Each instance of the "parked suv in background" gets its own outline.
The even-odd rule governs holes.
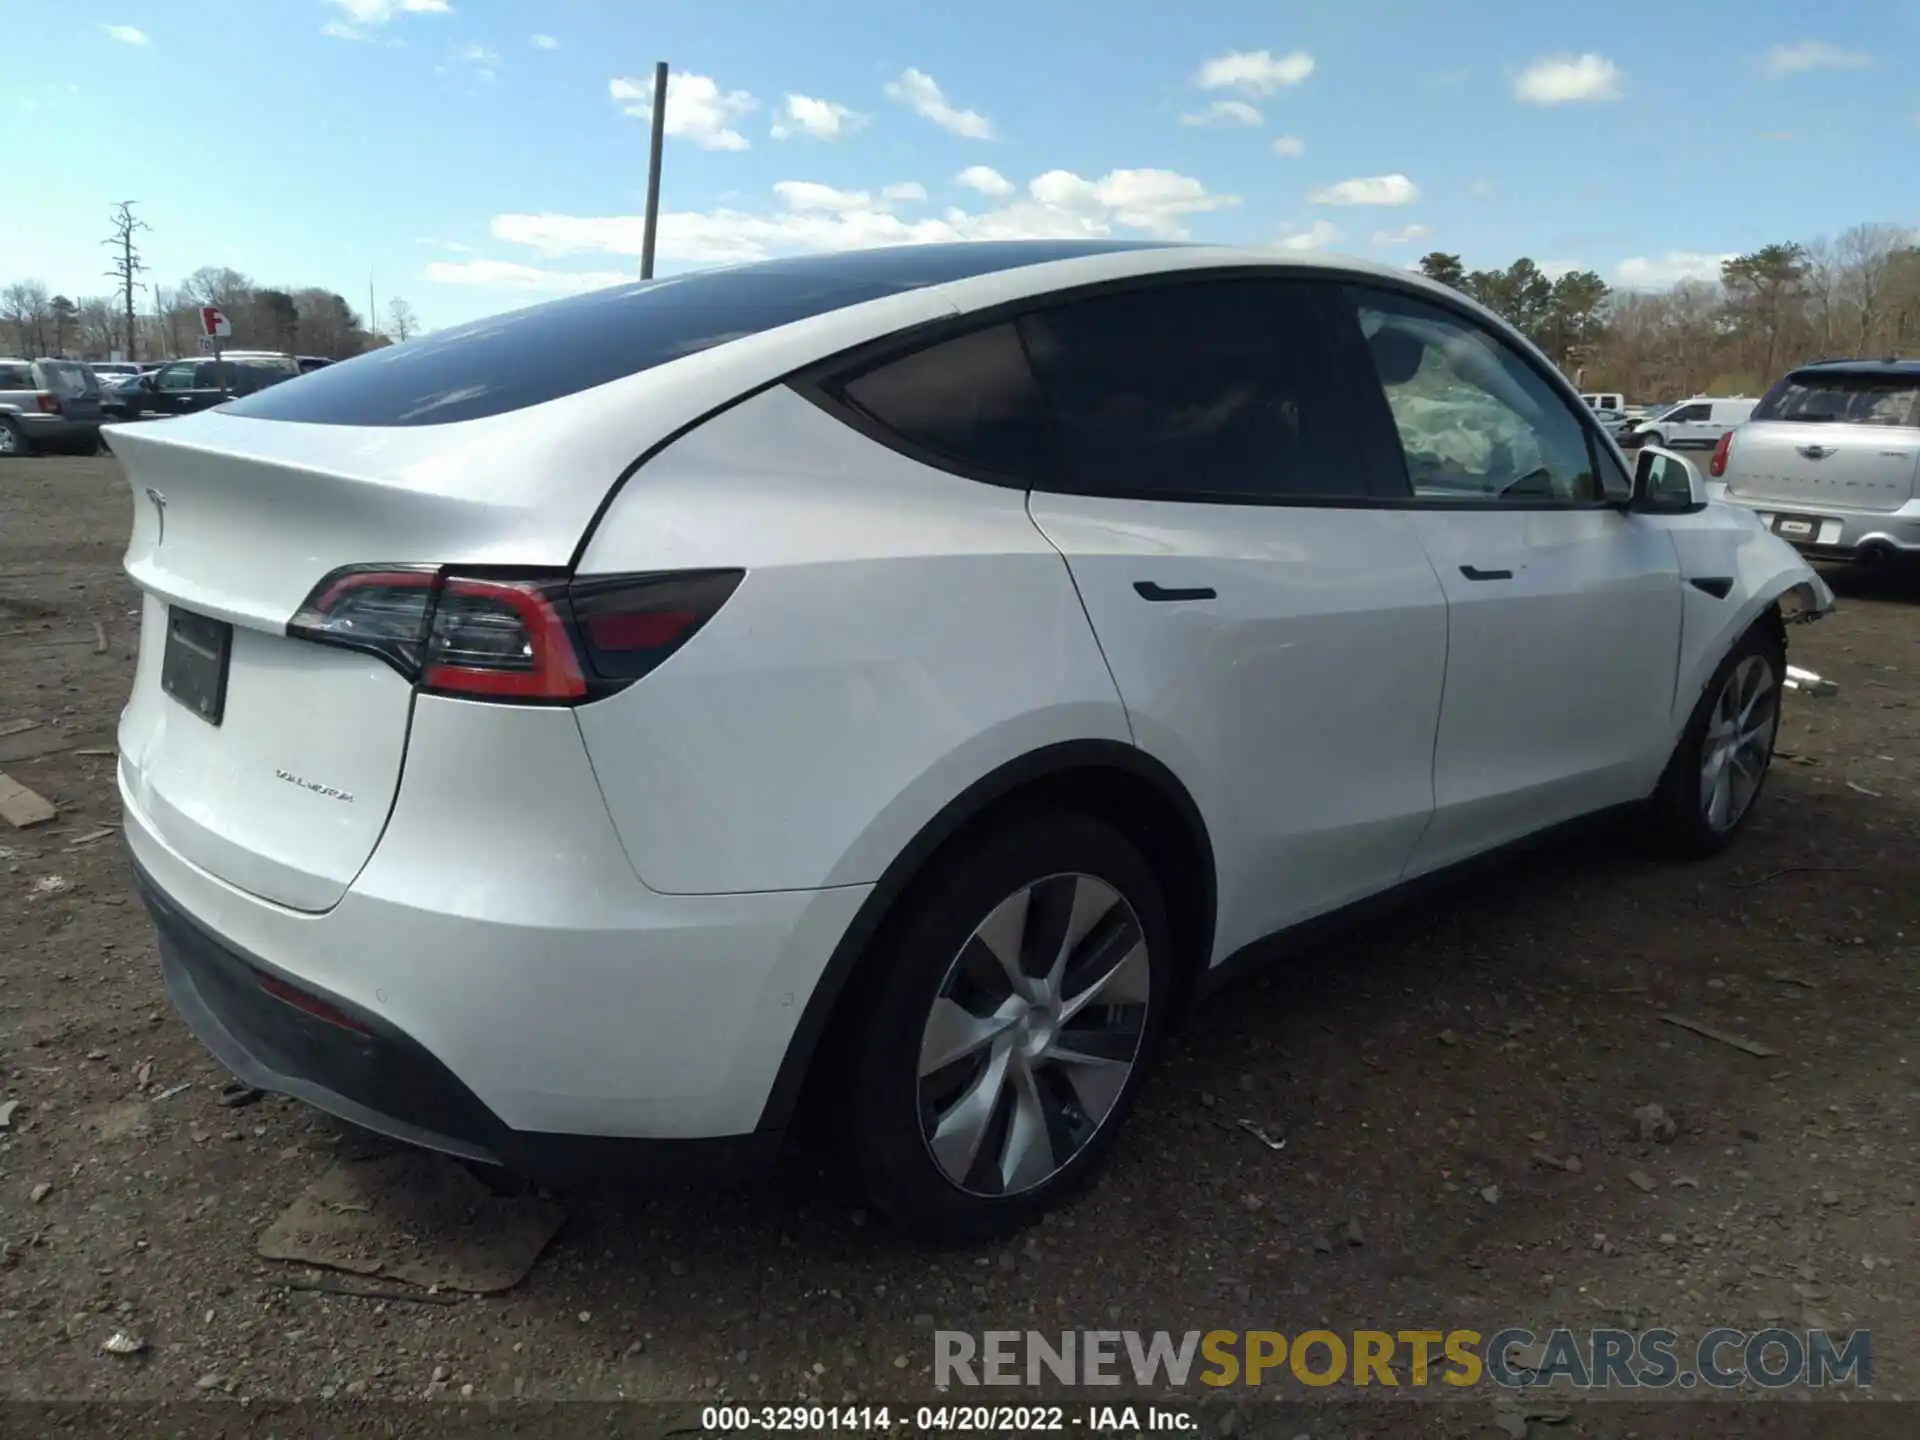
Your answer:
[[[84,362],[48,359],[33,361],[0,358],[0,457],[22,456],[40,449],[58,449],[90,454],[99,449],[102,414],[99,380]]]
[[[1773,532],[1806,553],[1827,558],[1870,560],[1920,556],[1920,360],[1843,360],[1803,366],[1789,373],[1764,398],[1746,425],[1722,438],[1710,465],[1711,477],[1725,485],[1725,498],[1754,509]]]
[[[273,352],[228,351],[217,361],[209,357],[175,360],[138,379],[136,387],[115,392],[121,418],[155,418],[196,412],[256,392],[303,373],[294,356]]]

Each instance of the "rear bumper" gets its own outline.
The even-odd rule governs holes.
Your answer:
[[[259,1085],[298,1096],[364,1125],[438,1148],[518,1163],[526,1152],[631,1140],[692,1141],[734,1136],[751,1151],[784,1113],[781,1066],[814,989],[870,887],[707,896],[658,896],[635,879],[593,782],[571,713],[419,698],[401,791],[374,853],[338,903],[322,913],[300,912],[243,891],[185,857],[156,827],[136,760],[123,753],[119,776],[128,842],[161,935],[170,984],[183,1015],[218,1057]],[[259,987],[260,973],[285,981],[364,1026],[364,1033],[317,1022]],[[517,756],[513,768],[480,763],[473,747]]]
[[[1813,533],[1805,538],[1785,534],[1780,537],[1809,557],[1848,560],[1873,550],[1920,559],[1920,502],[1912,502],[1896,511],[1864,511],[1776,502],[1742,496],[1729,490],[1724,498],[1756,513],[1771,530],[1777,516],[1810,521]]]
[[[24,411],[13,416],[23,436],[36,445],[88,444],[99,436],[102,419],[74,419],[65,416]]]
[[[373,1132],[433,1150],[556,1181],[617,1174],[725,1178],[751,1175],[774,1162],[784,1137],[776,1130],[700,1139],[661,1140],[512,1130],[442,1063],[404,1031],[261,960],[240,952],[193,920],[134,862],[136,884],[154,922],[166,990],[185,1023],[220,1063],[249,1085],[290,1096]],[[329,1020],[268,991],[262,981],[291,987],[339,1018]]]

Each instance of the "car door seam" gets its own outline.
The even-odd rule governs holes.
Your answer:
[[[1129,708],[1083,594],[1066,554],[1047,532],[1032,512],[1033,489],[1024,493],[1023,504],[1029,523],[1058,558],[1072,588],[1091,637],[1107,674],[1129,735],[1129,742],[1139,749],[1139,740]]]
[[[1404,881],[1434,824],[1437,814],[1439,748],[1445,714],[1450,673],[1452,631],[1454,607],[1439,566],[1418,527],[1410,519],[1407,523],[1417,549],[1429,567],[1442,603],[1444,615],[1441,691],[1437,701],[1429,752],[1429,802],[1426,820],[1407,851],[1397,880]]]

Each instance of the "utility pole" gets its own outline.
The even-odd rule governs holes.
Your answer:
[[[378,331],[378,313],[375,302],[374,273],[370,268],[369,281],[369,307],[366,327],[370,346]]]
[[[651,118],[650,163],[643,238],[640,278],[647,281],[653,277],[657,230],[669,66],[666,61],[656,63]]]
[[[120,281],[123,295],[128,360],[137,360],[137,335],[134,304],[134,292],[140,285],[136,276],[146,268],[134,246],[133,239],[137,231],[152,228],[133,214],[133,201],[121,201],[115,208],[112,222],[114,233],[102,243],[119,251],[107,275]]]

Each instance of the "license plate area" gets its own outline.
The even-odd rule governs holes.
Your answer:
[[[1812,540],[1817,534],[1820,523],[1817,519],[1791,516],[1777,516],[1774,522],[1775,533],[1785,539]]]
[[[190,711],[213,726],[222,724],[232,644],[232,625],[176,607],[169,607],[167,632],[161,676],[162,689]]]

